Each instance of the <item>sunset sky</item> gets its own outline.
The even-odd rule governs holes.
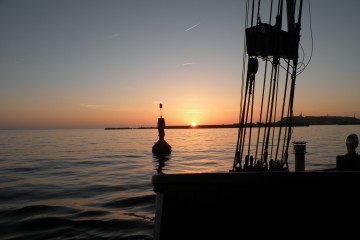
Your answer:
[[[0,7],[0,128],[35,127],[125,127],[156,126],[159,115],[159,102],[163,103],[163,115],[168,125],[213,124],[230,124],[238,122],[240,107],[240,92],[244,49],[245,1],[235,0],[2,0]],[[305,52],[299,54],[309,66],[297,78],[295,97],[294,114],[306,116],[354,116],[360,119],[360,17],[360,0],[332,1],[319,0],[310,1],[304,0],[303,17],[300,43]],[[313,39],[313,48],[310,27],[310,13]]]

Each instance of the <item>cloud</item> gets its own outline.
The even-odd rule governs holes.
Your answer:
[[[120,35],[120,33],[115,33],[109,36],[110,39],[119,37]]]
[[[186,114],[201,114],[202,112],[198,110],[194,109],[189,110],[185,111]]]
[[[101,107],[99,105],[89,104],[84,104],[84,107],[86,108],[93,109],[97,109]]]
[[[122,111],[127,110],[122,108],[111,106],[106,106],[94,104],[83,104],[81,105],[87,109],[97,110],[106,111]]]
[[[195,102],[199,101],[199,98],[198,97],[193,97],[187,100],[191,102]]]
[[[197,64],[194,62],[188,62],[181,64],[184,66],[193,65]]]
[[[185,30],[185,31],[189,31],[195,28],[200,25],[200,22],[192,26]]]

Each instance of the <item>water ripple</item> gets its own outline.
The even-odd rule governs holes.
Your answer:
[[[153,224],[141,223],[143,220],[131,220],[133,221],[119,219],[105,220],[73,220],[57,217],[43,217],[39,218],[30,219],[18,222],[14,224],[10,222],[1,224],[0,235],[4,240],[17,239],[55,239],[108,239],[153,239],[149,234],[132,234],[130,233],[140,231],[138,226],[147,225],[148,230],[152,228]]]
[[[155,203],[156,196],[154,193],[153,195],[139,196],[135,197],[131,197],[124,199],[112,201],[105,204],[104,205],[104,206],[114,208],[123,208],[136,205],[152,204]]]
[[[167,140],[173,150],[169,156],[161,157],[153,156],[151,149],[158,136],[156,130],[140,130],[106,131],[102,129],[74,130],[18,131],[0,131],[1,158],[0,163],[0,240],[37,240],[41,239],[56,240],[73,240],[152,239],[154,222],[156,196],[151,183],[151,177],[156,174],[164,174],[198,172],[227,172],[232,166],[236,144],[237,129],[203,129],[189,130],[169,129],[166,134]],[[337,155],[347,153],[344,140],[349,133],[360,134],[360,126],[313,126],[294,131],[293,141],[307,141],[306,170],[310,170],[334,166]],[[289,154],[289,165],[293,170],[294,154]]]

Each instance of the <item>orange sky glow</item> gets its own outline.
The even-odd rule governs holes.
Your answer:
[[[239,121],[242,76],[243,70],[245,1],[199,1],[192,2],[183,1],[154,3],[145,1],[138,5],[133,1],[119,1],[103,4],[88,3],[86,10],[82,4],[57,1],[55,5],[45,1],[36,3],[24,1],[20,6],[13,1],[5,1],[0,4],[0,30],[2,34],[0,41],[0,76],[1,80],[0,97],[0,128],[43,127],[73,127],[90,128],[155,126],[160,115],[159,103],[163,103],[163,115],[167,125],[191,125],[194,121],[199,125],[222,124],[233,124]],[[360,1],[350,1],[345,3],[327,2],[325,12],[321,2],[304,1],[299,56],[304,71],[297,76],[294,109],[294,115],[313,116],[351,116],[360,117],[360,88],[358,60],[359,53],[360,29],[343,27],[359,23]],[[255,101],[254,122],[259,121],[259,100]],[[256,79],[258,86],[263,78],[261,70]],[[339,13],[339,3],[343,12]],[[263,9],[268,9],[265,2]]]

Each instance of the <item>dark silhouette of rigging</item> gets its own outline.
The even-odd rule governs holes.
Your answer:
[[[237,144],[232,171],[236,172],[241,171],[262,171],[266,170],[283,171],[288,171],[288,149],[292,133],[293,121],[293,107],[298,61],[298,50],[300,38],[302,7],[302,0],[298,2],[294,0],[286,0],[287,31],[282,29],[282,25],[284,13],[284,0],[279,0],[274,25],[271,24],[273,14],[273,0],[271,3],[269,22],[265,23],[261,21],[260,13],[261,1],[258,1],[256,7],[254,0],[251,9],[251,17],[249,17],[249,7],[246,14],[246,55],[243,62],[247,61],[246,80],[243,74],[241,101],[240,106],[239,127]],[[254,105],[260,104],[260,112],[258,115],[261,123],[256,127],[254,121]],[[263,83],[256,86],[256,75],[261,66],[263,67]],[[255,103],[255,94],[261,89],[261,101]],[[257,128],[257,137],[253,137],[254,128]],[[253,15],[257,6],[257,17]],[[276,124],[279,118],[281,124]],[[250,21],[252,26],[247,26]],[[297,22],[294,16],[298,16]],[[264,63],[260,65],[259,60]]]

